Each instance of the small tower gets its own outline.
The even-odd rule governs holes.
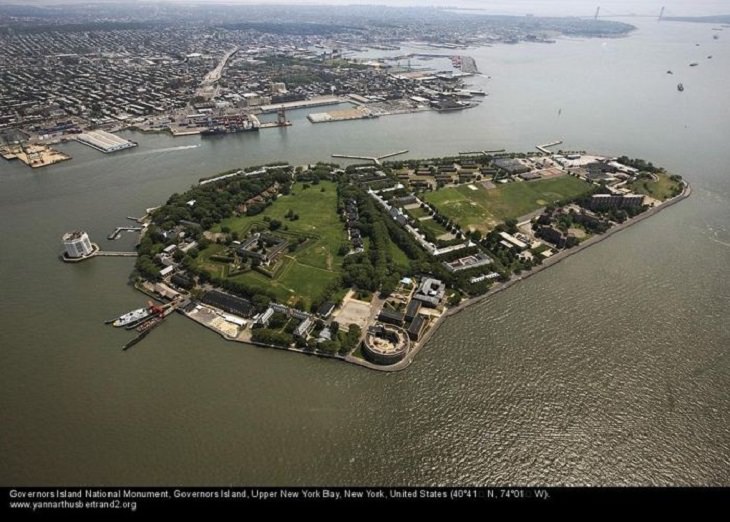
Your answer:
[[[87,233],[82,231],[75,231],[64,234],[62,238],[65,249],[65,257],[72,259],[77,259],[85,257],[93,253],[94,249],[90,241]]]

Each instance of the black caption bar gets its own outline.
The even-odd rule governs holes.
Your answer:
[[[101,514],[116,512],[138,513],[164,511],[168,513],[176,511],[189,513],[191,509],[233,509],[248,505],[354,503],[391,504],[405,503],[508,504],[529,503],[546,505],[566,501],[594,501],[647,500],[651,501],[716,500],[727,497],[728,490],[724,488],[539,488],[505,487],[471,488],[353,487],[300,487],[262,488],[253,487],[231,488],[142,488],[127,487],[107,488],[94,487],[38,488],[19,487],[15,488],[3,488],[4,508],[7,512],[16,514],[35,512],[64,512],[69,513],[94,512]]]

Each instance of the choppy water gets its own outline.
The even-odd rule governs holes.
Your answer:
[[[730,103],[730,32],[713,42],[711,26],[641,22],[641,31],[622,40],[563,40],[554,45],[498,46],[471,51],[484,75],[473,83],[491,93],[479,109],[449,114],[416,114],[366,121],[311,125],[296,111],[294,127],[213,140],[136,135],[139,148],[107,156],[75,144],[64,147],[75,159],[47,170],[33,171],[12,163],[0,163],[0,327],[0,482],[4,484],[484,484],[730,484],[730,269]],[[566,147],[645,157],[687,177],[696,189],[691,198],[450,319],[405,373],[381,374],[331,361],[228,343],[177,315],[125,354],[119,348],[130,336],[101,323],[145,301],[124,284],[133,262],[123,259],[98,259],[72,267],[56,261],[62,232],[83,227],[104,247],[111,245],[104,238],[115,227],[207,175],[234,167],[286,159],[295,163],[325,159],[331,152],[377,154],[408,147],[415,158],[490,147],[523,150],[561,137]],[[133,236],[123,236],[113,247],[131,246]]]

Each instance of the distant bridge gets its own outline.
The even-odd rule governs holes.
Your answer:
[[[665,7],[662,7],[660,11],[658,16],[653,14],[639,14],[635,13],[621,14],[614,13],[609,11],[607,14],[601,14],[601,8],[599,5],[596,10],[595,14],[593,18],[597,20],[599,18],[625,18],[629,17],[634,18],[657,18],[658,22],[662,20],[665,14]]]

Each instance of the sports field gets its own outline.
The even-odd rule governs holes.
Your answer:
[[[591,190],[592,185],[575,177],[565,175],[559,178],[522,182],[513,182],[505,184],[497,184],[496,188],[486,189],[481,183],[473,184],[478,190],[474,190],[467,185],[445,188],[425,194],[424,199],[435,206],[442,214],[455,221],[465,230],[478,230],[486,233],[500,223],[508,219],[514,219],[534,211],[546,205],[563,199],[581,196]]]

